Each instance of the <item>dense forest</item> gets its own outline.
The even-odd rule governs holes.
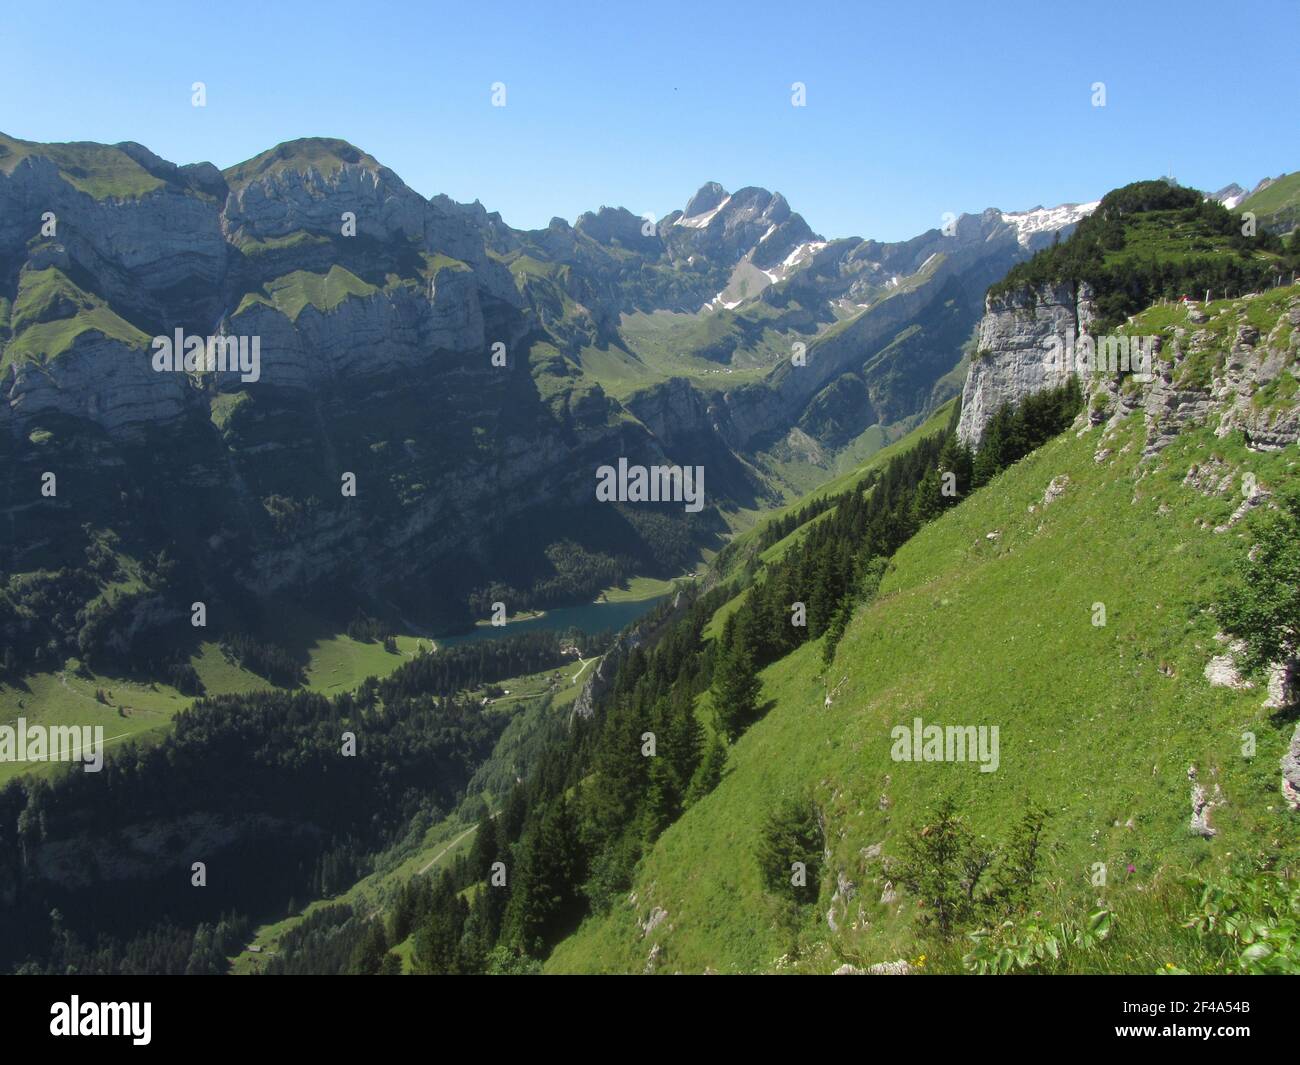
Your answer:
[[[209,971],[213,959],[254,916],[283,915],[295,899],[334,894],[370,870],[373,855],[393,843],[417,819],[429,824],[453,810],[510,718],[487,712],[463,693],[507,677],[559,666],[576,635],[536,631],[418,656],[382,682],[372,677],[356,691],[329,698],[308,691],[274,691],[202,698],[175,718],[173,731],[162,740],[133,742],[117,749],[97,775],[70,770],[55,778],[20,778],[0,790],[0,963],[42,971]],[[190,886],[193,861],[206,865],[207,885],[200,891]],[[133,865],[125,853],[149,849],[154,859]]]
[[[510,612],[590,601],[597,593],[635,575],[673,577],[692,567],[702,545],[719,544],[726,527],[712,510],[694,514],[684,513],[679,505],[615,504],[592,504],[582,510],[578,521],[539,511],[489,540],[488,549],[504,563],[497,579],[473,589],[467,600],[470,615],[476,619],[488,616],[495,601],[505,603]],[[582,543],[575,540],[575,526],[580,526]]]

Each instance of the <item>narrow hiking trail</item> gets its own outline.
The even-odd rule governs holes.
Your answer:
[[[435,855],[428,863],[418,870],[417,875],[422,875],[426,872],[462,840],[476,831],[478,826],[474,825],[460,834]],[[491,815],[492,819],[495,819],[499,812]]]

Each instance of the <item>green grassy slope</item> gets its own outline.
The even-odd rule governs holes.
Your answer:
[[[52,267],[23,273],[6,328],[14,337],[4,348],[0,369],[25,358],[46,364],[66,352],[83,333],[93,330],[131,347],[143,349],[148,346],[149,337],[117,314],[101,299],[80,289],[60,270]]]
[[[1249,197],[1238,206],[1235,213],[1254,212],[1260,225],[1278,232],[1286,232],[1300,224],[1300,170],[1280,177],[1266,188]]]
[[[101,726],[106,750],[140,733],[164,733],[175,715],[196,701],[168,684],[147,678],[83,672],[74,658],[61,671],[34,673],[17,680],[0,681],[0,725],[12,725],[19,719],[44,726]],[[286,609],[279,618],[281,635],[305,661],[306,688],[329,696],[357,688],[369,675],[382,678],[410,659],[427,640],[407,635],[395,636],[398,654],[387,652],[379,642],[361,642],[331,631],[318,620],[304,614],[290,615]],[[208,696],[273,689],[275,685],[227,658],[216,642],[205,642],[190,660]],[[62,763],[0,761],[0,785],[21,774],[49,775],[63,771]],[[96,697],[103,691],[105,703]]]
[[[25,160],[31,158],[48,158],[58,169],[61,176],[73,186],[98,200],[139,198],[163,186],[164,182],[152,174],[118,147],[90,142],[76,142],[44,144],[16,139],[0,133],[0,171],[10,173]]]
[[[259,178],[275,176],[285,171],[303,171],[313,169],[328,177],[347,165],[359,165],[378,170],[380,165],[373,157],[342,140],[334,138],[303,138],[283,143],[224,171],[223,175],[232,189],[238,189]]]
[[[1278,762],[1291,728],[1261,709],[1264,693],[1209,686],[1203,668],[1221,649],[1208,607],[1230,559],[1247,549],[1243,529],[1214,534],[1239,502],[1235,494],[1207,498],[1181,483],[1191,465],[1211,455],[1271,486],[1293,478],[1294,453],[1258,454],[1204,431],[1179,437],[1152,468],[1138,466],[1145,431],[1132,417],[1105,443],[1114,453],[1098,464],[1101,429],[1058,437],[920,533],[899,552],[877,600],[856,613],[830,667],[823,670],[820,644],[810,644],[764,671],[762,700],[772,709],[733,746],[722,784],[665,832],[640,867],[633,890],[609,916],[590,918],[555,950],[547,965],[552,972],[642,971],[657,944],[660,972],[830,970],[845,960],[870,962],[922,954],[909,900],[880,904],[888,877],[868,849],[881,843],[885,859],[898,856],[902,836],[940,795],[957,795],[977,832],[1000,837],[1031,799],[1049,808],[1051,905],[1064,915],[1082,916],[1100,899],[1117,912],[1118,931],[1101,967],[1142,972],[1183,960],[1168,934],[1157,945],[1135,933],[1182,870],[1211,868],[1257,849],[1296,849],[1295,832],[1278,797]],[[808,786],[823,813],[831,859],[821,870],[821,901],[794,936],[780,925],[775,903],[762,889],[755,854],[761,817],[783,796]],[[990,774],[971,764],[893,762],[890,729],[918,716],[927,723],[1000,727],[1000,767]],[[1191,764],[1207,785],[1219,784],[1228,803],[1214,810],[1215,840],[1189,832]],[[837,911],[838,934],[824,919],[840,872],[853,882],[856,897]],[[1060,473],[1071,478],[1063,497],[1044,507],[1043,490]],[[657,905],[669,914],[649,936],[637,924]],[[1243,731],[1258,737],[1254,759],[1241,756]],[[1096,862],[1107,863],[1108,886],[1090,882]],[[1093,626],[1095,603],[1106,605],[1107,625]],[[959,967],[956,956],[930,959],[930,967]]]

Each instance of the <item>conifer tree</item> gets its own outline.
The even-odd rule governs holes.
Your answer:
[[[803,904],[817,901],[823,845],[821,826],[816,805],[810,795],[802,794],[785,799],[770,811],[762,826],[757,854],[761,878],[768,891],[782,898],[792,898],[796,903]]]
[[[715,670],[711,692],[712,702],[720,729],[734,740],[756,716],[761,685],[756,675],[753,657],[744,636],[733,625],[731,641],[723,649]]]
[[[715,735],[705,745],[700,763],[693,777],[687,792],[686,805],[692,805],[711,792],[721,780],[725,767],[727,756],[727,749],[719,736]]]

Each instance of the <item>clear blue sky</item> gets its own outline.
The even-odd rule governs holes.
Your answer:
[[[532,228],[606,204],[662,215],[679,206],[706,180],[776,189],[823,235],[902,239],[941,223],[942,213],[1088,200],[1131,180],[1172,172],[1183,183],[1211,189],[1300,169],[1300,3],[1295,0],[1064,3],[1059,0],[901,0],[824,4],[787,0],[738,3],[385,2],[132,3],[127,0],[9,2],[0,27],[0,131],[28,140],[139,141],[170,160],[230,166],[284,140],[310,135],[343,137],[372,154],[422,194],[481,201],[514,226]],[[208,87],[208,107],[190,107],[190,85],[197,79]],[[490,107],[490,85],[507,84],[507,107]],[[794,81],[807,85],[807,107],[790,106]],[[1107,107],[1091,107],[1091,84],[1106,84]]]

